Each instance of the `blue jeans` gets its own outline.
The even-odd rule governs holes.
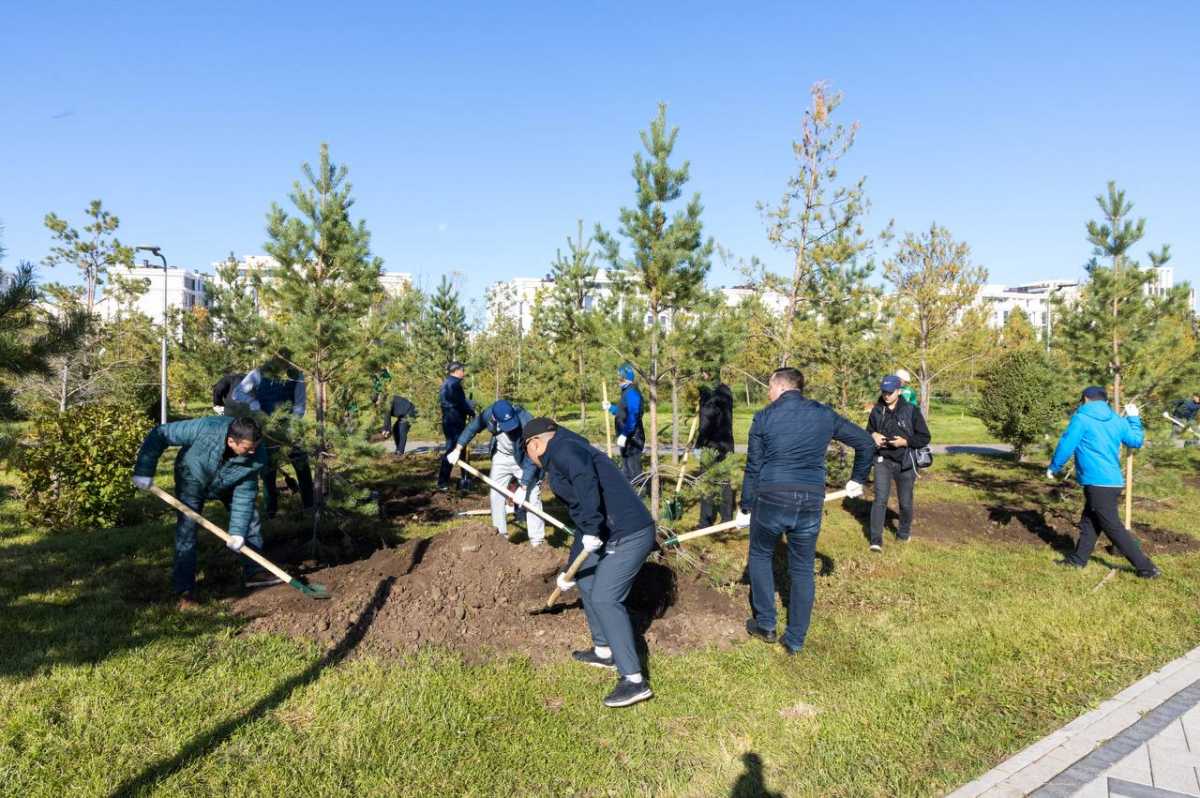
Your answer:
[[[197,564],[197,523],[181,513],[177,513],[177,519],[172,577],[172,585],[174,592],[181,594],[194,590]],[[256,506],[245,537],[246,545],[260,552],[263,545],[260,516]],[[202,512],[205,499],[192,494],[180,494],[177,489],[177,496],[181,502],[198,513]],[[244,575],[248,577],[259,571],[259,566],[248,558],[244,558]],[[228,510],[230,504],[231,494],[226,494],[220,499]]]
[[[781,492],[758,495],[753,506],[750,532],[748,570],[751,583],[751,601],[757,626],[765,630],[774,631],[776,627],[775,588],[772,564],[775,549],[781,535],[786,535],[788,547],[788,569],[791,583],[787,627],[781,642],[794,651],[802,648],[808,631],[815,594],[814,573],[815,550],[823,512],[824,494],[815,492]]]
[[[611,648],[614,661],[620,675],[624,676],[642,672],[637,653],[632,626],[624,602],[630,591],[635,578],[655,544],[655,527],[651,525],[635,533],[607,543],[603,548],[587,557],[577,575],[577,583],[594,645]]]

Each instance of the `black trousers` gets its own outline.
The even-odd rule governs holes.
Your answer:
[[[288,459],[294,469],[303,508],[307,510],[314,506],[314,488],[309,460],[306,452],[301,447],[293,447],[288,454]],[[278,509],[278,493],[277,480],[278,464],[276,459],[278,447],[272,447],[270,463],[263,471],[262,476],[266,497],[266,514],[268,518],[274,517]]]
[[[902,465],[886,458],[881,459],[877,456],[874,468],[874,492],[870,523],[870,544],[875,545],[883,545],[883,530],[891,487],[895,484],[899,507],[899,524],[897,535],[898,539],[905,540],[910,536],[913,516],[913,501],[916,470],[912,468],[902,471]]]
[[[448,423],[443,421],[443,431],[445,439],[444,452],[440,460],[437,484],[440,487],[449,487],[452,467],[445,456],[456,447],[458,438],[465,428],[466,423]],[[466,475],[463,471],[463,481],[466,482]]]
[[[643,449],[634,447],[630,445],[627,445],[620,450],[621,462],[621,471],[631,483],[642,473],[642,461]]]
[[[1141,550],[1137,541],[1121,522],[1118,507],[1118,502],[1123,489],[1119,487],[1084,486],[1085,503],[1079,524],[1080,534],[1076,549],[1065,559],[1077,565],[1086,565],[1096,544],[1099,532],[1103,531],[1126,559],[1141,573],[1154,570],[1154,564]]]
[[[394,442],[396,454],[403,454],[406,447],[407,437],[410,427],[410,423],[401,419],[397,419],[392,426],[391,431]]]

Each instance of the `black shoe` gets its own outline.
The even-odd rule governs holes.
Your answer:
[[[775,631],[771,630],[765,630],[758,626],[754,619],[749,619],[746,623],[746,631],[750,636],[772,644],[777,641],[777,636]]]
[[[1054,564],[1061,567],[1081,569],[1085,566],[1065,558],[1063,559],[1055,560]]]
[[[1161,570],[1156,567],[1153,567],[1148,570],[1138,570],[1136,574],[1138,578],[1147,579],[1154,579],[1159,578],[1162,574]]]
[[[594,649],[588,649],[572,651],[572,658],[579,662],[596,667],[615,670],[616,668],[614,660],[611,656],[607,657],[601,657],[595,653]]]
[[[627,706],[652,698],[653,694],[646,680],[636,683],[625,678],[621,678],[614,689],[605,698],[603,702],[605,706],[614,708]]]

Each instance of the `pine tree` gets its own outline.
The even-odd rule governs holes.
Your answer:
[[[813,385],[828,385],[826,400],[844,414],[853,416],[875,393],[879,375],[885,367],[877,338],[881,290],[867,282],[875,269],[872,262],[858,263],[854,258],[859,251],[857,245],[847,246],[845,253],[852,259],[842,262],[824,263],[818,266],[816,278],[810,282],[806,291],[811,302],[818,303],[819,311],[814,316],[812,334],[812,363],[827,376],[827,380],[814,380]]]
[[[459,294],[444,274],[436,290],[430,297],[422,317],[418,333],[426,357],[432,362],[428,363],[440,374],[444,374],[449,363],[456,360],[463,361],[467,359],[468,328],[465,310],[460,301]]]
[[[976,352],[948,356],[947,350],[953,348],[960,329],[959,318],[974,302],[987,275],[985,269],[971,262],[969,245],[953,240],[948,230],[933,223],[927,233],[905,235],[896,253],[884,264],[884,275],[896,288],[891,314],[896,333],[918,361],[917,376],[920,386],[920,404],[922,412],[928,417],[931,391],[936,379],[970,361]]]
[[[658,400],[661,381],[670,376],[662,370],[660,350],[666,321],[672,312],[687,307],[703,289],[703,280],[709,269],[713,242],[702,238],[701,205],[698,193],[668,220],[666,206],[681,197],[683,187],[689,179],[689,163],[675,169],[668,163],[678,136],[678,128],[667,129],[666,104],[660,104],[658,114],[640,138],[649,158],[635,153],[633,175],[636,185],[636,208],[622,208],[620,215],[620,233],[630,241],[633,252],[629,259],[622,257],[618,240],[597,225],[596,239],[606,257],[617,269],[628,270],[644,295],[649,313],[649,366],[640,370],[648,390],[650,428],[647,442],[651,453],[651,512],[657,520],[659,512],[660,486],[658,442]]]
[[[292,363],[305,373],[312,391],[315,428],[315,485],[314,542],[325,504],[330,460],[335,455],[330,446],[328,424],[335,400],[346,401],[355,370],[364,353],[363,321],[381,292],[379,278],[383,261],[370,253],[370,235],[363,221],[354,224],[349,217],[353,202],[347,167],[331,162],[327,144],[322,144],[318,166],[303,165],[304,184],[297,180],[289,197],[297,212],[293,217],[274,203],[268,215],[267,253],[275,259],[276,266],[263,286],[263,299],[272,327],[271,343],[276,353],[285,347],[290,348]],[[337,407],[337,420],[354,415],[349,403]]]
[[[596,388],[588,385],[588,354],[596,342],[596,316],[589,308],[590,292],[597,271],[595,263],[597,255],[591,250],[593,239],[584,240],[583,221],[579,219],[576,239],[567,238],[567,255],[559,249],[551,266],[550,278],[553,282],[540,307],[545,334],[564,354],[568,353],[574,368],[573,380],[574,394],[578,401],[580,422],[585,421],[588,395],[594,395]]]
[[[119,218],[103,208],[102,201],[98,199],[91,202],[85,212],[92,221],[84,226],[82,233],[54,213],[48,213],[43,221],[56,242],[45,262],[49,266],[72,265],[77,267],[83,280],[82,298],[85,310],[90,316],[94,311],[98,291],[110,269],[119,266],[129,268],[133,263],[133,249],[122,245],[115,235],[120,225]]]
[[[804,112],[799,140],[793,142],[792,149],[798,165],[779,204],[773,207],[758,203],[767,223],[769,242],[790,252],[793,263],[791,279],[784,279],[765,272],[766,286],[786,294],[787,301],[778,335],[778,366],[787,366],[803,350],[807,336],[801,334],[800,323],[805,317],[822,311],[824,294],[819,283],[832,266],[849,262],[872,244],[862,235],[861,218],[869,207],[864,194],[865,177],[850,186],[838,183],[839,162],[854,144],[858,123],[847,126],[831,121],[844,96],[839,92],[831,92],[827,84],[820,81],[811,87],[811,107]],[[849,271],[834,280],[853,275]]]
[[[85,312],[75,312],[53,317],[37,306],[42,296],[35,282],[35,271],[32,264],[23,261],[11,275],[0,271],[0,421],[10,421],[18,415],[14,402],[14,388],[20,380],[31,375],[50,376],[52,358],[75,350],[86,332],[89,318]],[[0,246],[0,261],[4,255],[4,249]]]
[[[265,329],[259,305],[263,290],[262,276],[256,272],[244,273],[239,271],[237,261],[232,252],[223,262],[217,265],[215,278],[206,283],[205,289],[213,337],[219,344],[224,356],[220,368],[224,373],[246,371],[259,363],[264,357]]]
[[[1153,268],[1143,268],[1130,256],[1131,247],[1144,237],[1146,219],[1128,219],[1134,206],[1111,181],[1106,194],[1095,197],[1105,221],[1090,221],[1087,226],[1088,240],[1093,246],[1093,256],[1086,267],[1090,277],[1073,303],[1055,297],[1053,339],[1060,345],[1071,366],[1081,379],[1102,384],[1111,380],[1113,407],[1118,408],[1130,397],[1140,400],[1166,397],[1178,389],[1197,350],[1197,337],[1187,283],[1161,293],[1150,289],[1155,278]],[[1170,259],[1169,246],[1148,254],[1152,267],[1164,266]]]

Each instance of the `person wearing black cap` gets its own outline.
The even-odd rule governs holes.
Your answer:
[[[490,476],[493,481],[506,486],[513,477],[520,483],[515,491],[517,507],[528,506],[541,511],[540,471],[526,453],[522,433],[523,426],[534,419],[527,410],[502,398],[480,412],[457,438],[457,447],[446,456],[451,465],[457,463],[464,449],[485,426],[493,435],[490,447],[491,468]],[[493,525],[501,536],[508,537],[506,513],[507,496],[493,489],[489,493]],[[535,513],[528,515],[526,521],[531,546],[540,546],[545,540],[545,522]]]
[[[881,381],[879,398],[869,415],[867,427],[876,448],[874,472],[874,495],[870,519],[870,551],[882,552],[883,531],[891,485],[895,483],[900,514],[897,540],[907,542],[911,536],[914,484],[917,477],[915,450],[928,445],[931,437],[927,424],[919,408],[904,398],[902,379],[895,375],[888,375]]]
[[[1046,475],[1052,482],[1073,455],[1075,460],[1076,481],[1084,489],[1085,503],[1079,525],[1080,535],[1075,550],[1057,563],[1066,567],[1082,568],[1086,566],[1096,543],[1099,531],[1103,531],[1126,559],[1134,566],[1138,577],[1157,578],[1161,572],[1141,550],[1137,541],[1121,521],[1117,504],[1124,486],[1119,447],[1141,448],[1144,438],[1138,407],[1132,403],[1126,404],[1124,419],[1108,405],[1106,390],[1092,385],[1083,391],[1079,408],[1073,415],[1057,445]]]
[[[569,582],[561,572],[556,582],[564,592],[578,585],[594,648],[572,652],[573,658],[587,665],[617,670],[620,680],[603,702],[608,707],[627,706],[652,697],[652,692],[642,673],[628,611],[624,604],[636,575],[655,546],[655,524],[649,512],[615,464],[580,435],[559,427],[548,418],[536,418],[523,426],[526,452],[546,473],[552,490],[566,505],[576,531],[570,554],[571,561],[582,551],[590,552],[577,576],[577,582]]]
[[[750,527],[748,566],[754,615],[746,624],[748,634],[770,643],[776,642],[776,616],[773,561],[779,537],[786,536],[788,547],[788,569],[791,582],[786,633],[781,640],[788,654],[798,653],[805,642],[815,596],[814,558],[824,508],[827,450],[831,439],[850,445],[855,452],[851,478],[845,486],[848,498],[862,496],[862,485],[869,472],[874,447],[870,435],[825,405],[803,396],[804,378],[798,369],[785,367],[775,370],[767,384],[770,404],[754,415],[749,435],[748,450],[741,495],[741,510],[736,519],[739,527]]]
[[[475,415],[475,410],[467,399],[462,384],[465,374],[465,368],[460,362],[454,361],[449,364],[446,377],[439,391],[439,402],[442,413],[442,427],[445,438],[444,454],[440,461],[437,485],[437,491],[448,491],[453,463],[448,460],[448,454],[456,448],[459,438],[466,426],[467,420]],[[464,488],[467,484],[465,473],[461,483]]]

